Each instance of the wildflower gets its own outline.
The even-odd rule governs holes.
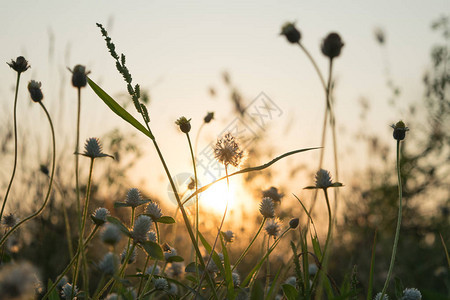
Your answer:
[[[104,255],[104,256],[98,265],[98,268],[103,274],[108,275],[114,275],[115,270],[119,263],[117,256],[113,253],[109,252]]]
[[[280,35],[284,35],[290,43],[299,43],[301,38],[301,34],[295,26],[295,23],[286,22],[282,27]]]
[[[204,118],[204,123],[210,123],[212,119],[213,121],[214,117],[214,112],[208,112],[206,116]]]
[[[49,174],[49,170],[47,166],[42,164],[40,166],[40,172],[44,173],[43,174],[48,176]]]
[[[4,216],[1,222],[7,229],[14,227],[17,223],[18,222],[18,218],[14,216],[15,215],[11,213],[9,214]]]
[[[318,170],[315,176],[315,186],[310,186],[303,188],[306,189],[326,189],[330,187],[339,187],[343,186],[342,183],[337,182],[333,183],[329,171],[323,169],[319,169],[321,170]]]
[[[97,208],[91,216],[91,218],[95,224],[99,226],[103,225],[106,221],[106,219],[110,214],[109,210],[105,208],[100,207],[98,208]]]
[[[280,203],[282,198],[285,195],[282,193],[278,193],[278,189],[275,187],[271,187],[267,190],[263,191],[263,197],[268,197],[272,198],[273,201],[276,202]]]
[[[380,292],[376,294],[373,300],[389,300],[389,296],[385,294],[384,293],[383,299],[381,299],[382,293]]]
[[[406,130],[407,131],[409,131],[409,128],[404,125],[406,124],[402,121],[400,121],[395,124],[396,125],[392,124],[391,127],[394,129],[393,134],[394,139],[398,140],[399,141],[403,140],[405,137]]]
[[[30,94],[31,99],[35,102],[41,102],[43,98],[43,94],[41,88],[41,82],[36,82],[38,81],[31,80],[28,85],[28,89]]]
[[[229,230],[228,231],[222,232],[222,235],[224,239],[227,243],[232,243],[234,240],[235,236],[233,232],[234,231]]]
[[[240,164],[243,158],[244,154],[235,138],[230,133],[226,133],[223,138],[219,139],[218,140],[215,146],[214,151],[215,158],[221,163],[227,166],[230,164],[236,167]]]
[[[156,290],[168,290],[168,283],[166,279],[164,278],[158,278],[154,280],[154,286]]]
[[[146,271],[145,273],[148,274],[158,275],[160,272],[160,268],[157,264],[156,266],[149,266]]]
[[[132,188],[128,190],[125,202],[128,206],[134,207],[134,208],[146,203],[147,202],[143,200],[140,192],[139,189],[135,188]]]
[[[87,83],[87,75],[91,72],[86,72],[86,70],[85,66],[80,65],[76,65],[73,70],[68,69],[72,74],[72,83],[74,87],[78,88],[85,87]]]
[[[174,123],[179,126],[181,131],[184,133],[189,133],[191,129],[191,127],[190,120],[192,119],[187,120],[184,116],[182,116]]]
[[[161,209],[157,203],[153,202],[149,203],[146,209],[146,215],[150,216],[152,219],[152,220],[156,222],[158,219],[162,217],[162,214]]]
[[[266,233],[270,236],[272,236],[275,240],[280,230],[280,226],[278,222],[275,220],[271,220],[270,223],[269,221],[265,227]]]
[[[0,299],[35,299],[36,294],[36,290],[40,284],[35,268],[31,264],[27,263],[21,263],[17,264],[4,264],[0,270]]]
[[[63,287],[67,282],[68,284],[68,279],[66,275],[64,275],[57,284],[56,288],[60,291],[61,291]]]
[[[169,261],[170,258],[174,256],[177,256],[177,250],[175,248],[168,246],[170,245],[165,244],[166,247],[163,247],[164,251],[164,256],[166,261]]]
[[[116,245],[120,240],[122,236],[122,235],[119,229],[114,225],[110,223],[107,223],[100,235],[101,239],[103,242],[112,246]]]
[[[189,185],[188,183],[187,187],[189,190],[194,190],[195,188],[195,181],[193,177],[191,177],[190,180]]]
[[[61,296],[66,300],[77,299],[76,295],[77,296],[79,292],[79,290],[77,286],[72,286],[72,284],[68,283],[66,283],[63,287],[61,292]],[[72,295],[74,296],[72,299]],[[73,290],[73,294],[72,292]]]
[[[291,276],[289,277],[285,280],[285,284],[287,284],[291,285],[295,287],[297,286],[297,280],[295,276]]]
[[[314,276],[317,273],[318,269],[317,265],[313,263],[314,264],[309,264],[308,268],[308,272],[310,276]]]
[[[340,55],[341,50],[344,45],[339,34],[332,32],[334,33],[331,33],[324,39],[322,43],[321,48],[323,54],[331,59],[332,59]]]
[[[176,295],[178,293],[178,289],[177,285],[173,283],[169,283],[169,288],[168,293],[171,295]]]
[[[153,231],[149,231],[148,234],[148,240],[152,242],[157,242],[157,234]]]
[[[185,268],[185,264],[182,262],[172,262],[169,267],[167,271],[168,274],[171,278],[176,277],[181,277],[184,273]]]
[[[293,229],[297,228],[297,227],[299,224],[299,218],[294,218],[290,220],[289,223],[290,228]]]
[[[259,210],[261,214],[264,218],[274,218],[275,214],[274,209],[274,201],[271,199],[273,198],[265,197],[261,201]]]
[[[131,234],[133,238],[135,243],[141,243],[146,241],[147,239],[147,234],[152,224],[152,221],[150,217],[144,215],[140,215],[136,220],[132,231]]]
[[[237,272],[233,272],[232,274],[232,278],[234,287],[235,287],[239,286],[241,282],[240,277],[240,276]]]
[[[127,264],[131,264],[135,262],[136,260],[137,254],[136,249],[135,247],[132,253],[131,253],[127,262]],[[121,265],[122,264],[126,261],[125,260],[127,253],[127,247],[125,247],[120,256]]]
[[[113,158],[113,156],[103,153],[102,146],[98,138],[96,138],[92,137],[92,138],[87,139],[85,143],[85,151],[81,155],[88,157],[92,159],[104,157],[109,157]]]
[[[402,298],[400,299],[403,300],[421,300],[422,298],[422,296],[419,290],[415,288],[408,288],[404,289]]]
[[[22,56],[20,56],[16,58],[16,61],[12,60],[11,59],[11,63],[7,63],[10,67],[11,68],[15,70],[19,74],[26,71],[26,70],[30,68],[30,65],[28,65],[28,61]]]

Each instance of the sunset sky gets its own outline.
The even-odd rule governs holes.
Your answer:
[[[317,61],[323,73],[327,76],[327,61],[320,51],[319,45],[328,32],[337,31],[345,43],[341,56],[335,62],[334,71],[337,124],[341,135],[339,148],[344,161],[364,146],[352,143],[351,136],[364,126],[368,133],[375,133],[383,139],[391,136],[389,124],[400,119],[408,120],[408,104],[419,102],[423,94],[422,76],[430,64],[429,53],[433,44],[440,41],[439,36],[431,31],[430,22],[445,14],[449,16],[450,4],[448,0],[418,1],[197,1],[182,2],[160,1],[3,1],[0,13],[0,55],[3,63],[22,54],[28,59],[33,68],[24,74],[19,102],[20,110],[35,111],[27,103],[26,81],[34,79],[42,82],[44,95],[60,129],[75,123],[75,91],[70,86],[70,74],[66,68],[83,63],[91,72],[90,77],[99,84],[111,95],[118,97],[126,91],[124,83],[115,68],[96,23],[103,23],[116,45],[116,51],[125,53],[133,80],[149,92],[151,97],[150,114],[153,129],[167,155],[175,174],[190,168],[185,141],[173,122],[182,115],[192,119],[193,128],[197,131],[207,110],[216,112],[216,121],[204,131],[201,147],[216,139],[217,135],[232,121],[229,93],[222,80],[221,72],[228,71],[233,83],[243,94],[248,104],[263,91],[281,110],[283,115],[272,124],[267,136],[278,148],[277,154],[300,148],[319,146],[324,106],[324,95],[314,69],[298,46],[291,45],[279,35],[281,27],[286,21],[294,21],[302,34],[302,42]],[[130,129],[118,118],[87,87],[84,92],[82,139],[92,136],[99,136],[112,127],[122,124],[122,128]],[[11,113],[15,75],[4,63],[0,71],[0,108],[3,116]],[[386,85],[385,62],[390,66],[390,75],[401,90],[397,110],[387,106],[391,93]],[[371,110],[364,124],[359,119],[360,107],[358,103],[363,96],[368,101]],[[387,43],[384,50],[376,43],[373,32],[376,27],[386,31]],[[152,149],[145,164],[159,164]],[[343,173],[344,179],[352,177],[348,167]],[[208,91],[211,86],[216,90],[216,97],[211,97]],[[287,124],[291,125],[291,130],[285,134]],[[39,117],[29,116],[27,122]]]

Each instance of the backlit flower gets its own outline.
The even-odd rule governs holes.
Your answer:
[[[220,139],[218,139],[214,149],[214,153],[215,157],[218,161],[226,166],[230,164],[235,167],[239,166],[243,158],[244,154],[234,136],[231,135],[231,133],[227,133]]]

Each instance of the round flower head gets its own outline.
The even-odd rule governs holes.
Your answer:
[[[206,116],[204,118],[204,122],[206,123],[210,123],[212,119],[213,121],[214,117],[214,112],[208,112]]]
[[[91,218],[95,224],[99,226],[103,225],[106,221],[106,219],[110,214],[109,210],[105,208],[100,207],[98,208],[97,208],[91,216]]]
[[[309,264],[308,268],[308,272],[310,276],[314,276],[317,273],[318,269],[317,265],[313,263],[314,264]]]
[[[274,205],[274,201],[271,199],[273,198],[265,197],[264,197],[261,202],[260,205],[259,210],[261,214],[264,218],[274,218],[275,216]]]
[[[330,187],[341,187],[342,185],[341,183],[337,182],[333,183],[329,171],[323,169],[319,169],[321,170],[318,170],[315,176],[315,186],[309,186],[304,188],[307,189],[326,189]]]
[[[135,262],[137,256],[136,247],[131,254],[128,260],[127,264],[131,264]],[[120,255],[120,260],[122,265],[125,261],[126,256],[127,252],[127,248],[126,246]]]
[[[154,286],[156,290],[168,290],[168,283],[166,279],[164,278],[156,278],[154,281]]]
[[[108,251],[107,255],[106,253],[100,262],[99,261],[98,268],[103,274],[108,275],[114,275],[115,270],[119,263],[117,256],[113,253]]]
[[[81,154],[84,156],[89,157],[93,159],[98,158],[105,157],[109,157],[113,158],[113,156],[103,153],[102,146],[98,138],[93,137],[86,140],[84,153]]]
[[[167,271],[168,275],[172,278],[176,277],[177,278],[181,277],[184,273],[185,268],[185,264],[182,262],[172,262],[168,268]]]
[[[76,65],[73,70],[68,70],[72,72],[72,82],[73,86],[78,88],[85,87],[87,83],[87,75],[91,72],[86,72],[86,70],[85,66],[80,65]]]
[[[394,139],[398,140],[399,141],[404,139],[406,131],[409,131],[409,128],[404,125],[406,124],[402,121],[400,121],[390,126],[394,129],[393,134]]]
[[[28,85],[28,90],[30,94],[31,99],[35,102],[41,102],[43,98],[43,94],[41,88],[41,82],[36,82],[38,81],[31,80]]]
[[[168,250],[166,247],[164,250],[164,256],[166,261],[169,261],[171,257],[176,256],[177,256],[177,250],[174,248],[169,246]]]
[[[60,291],[61,291],[63,287],[68,281],[68,279],[66,275],[64,275],[57,284],[56,288]]]
[[[414,288],[408,288],[404,289],[402,298],[400,299],[403,300],[421,300],[422,298],[421,292],[418,289]]]
[[[297,280],[295,276],[291,276],[289,277],[285,280],[285,284],[287,284],[291,285],[295,287],[297,286]]]
[[[173,283],[169,283],[169,289],[168,293],[171,295],[177,295],[178,291],[178,289],[177,285]]]
[[[293,229],[297,228],[297,227],[299,224],[299,218],[294,218],[290,220],[289,223],[290,228]]]
[[[162,214],[161,209],[157,203],[153,202],[152,202],[150,203],[149,203],[146,209],[146,214],[152,218],[152,220],[156,222],[158,219],[162,217]]]
[[[222,232],[222,235],[224,239],[227,243],[232,243],[234,240],[235,236],[233,232],[234,231],[229,230],[228,231]]]
[[[28,65],[28,61],[22,56],[20,56],[16,58],[16,61],[12,60],[11,59],[11,63],[7,63],[10,67],[20,74],[20,73],[24,72],[31,67]]]
[[[18,220],[12,213],[9,214],[4,216],[1,222],[6,228],[11,228],[15,226],[17,224]]]
[[[36,299],[36,290],[39,286],[40,282],[37,276],[37,272],[31,264],[21,262],[23,263],[15,263],[3,264],[0,270],[0,299]]]
[[[174,123],[179,126],[180,130],[184,133],[189,133],[191,129],[191,127],[190,120],[192,119],[187,120],[184,116],[182,116]]]
[[[158,275],[160,272],[160,268],[157,264],[155,268],[154,266],[149,266],[146,270],[145,274],[149,274]],[[153,269],[154,267],[154,271]]]
[[[147,234],[152,224],[152,221],[150,217],[144,215],[140,215],[136,220],[132,231],[131,234],[133,238],[135,243],[141,243],[146,241],[147,239]]]
[[[284,35],[290,43],[299,43],[301,38],[301,34],[295,26],[295,23],[287,22],[282,27],[280,35]]]
[[[344,45],[339,34],[332,32],[334,33],[331,33],[324,39],[322,43],[321,48],[323,54],[331,59],[332,59],[340,55],[341,51],[341,50]]]
[[[278,193],[278,189],[275,187],[271,187],[267,190],[263,191],[263,197],[268,197],[272,198],[273,201],[276,202],[280,203],[282,198],[285,195],[282,193]]]
[[[143,201],[140,191],[136,188],[132,188],[128,190],[126,198],[125,203],[132,207],[137,207],[145,203],[144,199]]]
[[[221,163],[228,167],[229,163],[235,167],[239,166],[243,158],[244,154],[235,138],[230,133],[226,133],[222,138],[218,140],[215,146],[214,151],[215,158]]]
[[[148,234],[148,240],[152,242],[155,242],[156,244],[157,240],[157,234],[153,231],[149,231]]]
[[[72,284],[68,283],[66,283],[63,287],[61,293],[61,297],[62,295],[63,299],[69,300],[73,299],[77,299],[77,297],[76,297],[79,292],[79,290],[76,285],[73,288]],[[74,296],[72,299],[72,295]],[[72,292],[73,289],[73,294]]]
[[[107,244],[114,246],[115,245],[119,242],[122,236],[122,234],[118,228],[118,227],[110,223],[109,223],[107,224],[106,224],[100,236],[102,241]]]
[[[240,277],[240,276],[237,272],[233,272],[232,274],[232,278],[234,287],[235,287],[239,286],[241,282]]]
[[[269,221],[265,227],[265,230],[267,234],[275,239],[278,235],[280,230],[280,226],[278,222],[275,220],[271,220],[270,223]]]
[[[383,299],[381,299],[382,293],[380,292],[376,294],[374,298],[374,300],[389,300],[389,296],[385,294],[384,293]]]

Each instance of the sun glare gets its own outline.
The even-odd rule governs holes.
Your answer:
[[[224,179],[212,186],[206,191],[201,195],[199,202],[203,209],[211,210],[214,213],[219,214],[223,214],[226,206],[227,200],[229,201],[228,208],[230,211],[236,204],[236,195],[235,197],[236,189],[236,185],[230,182],[230,190],[228,190],[227,183]]]

